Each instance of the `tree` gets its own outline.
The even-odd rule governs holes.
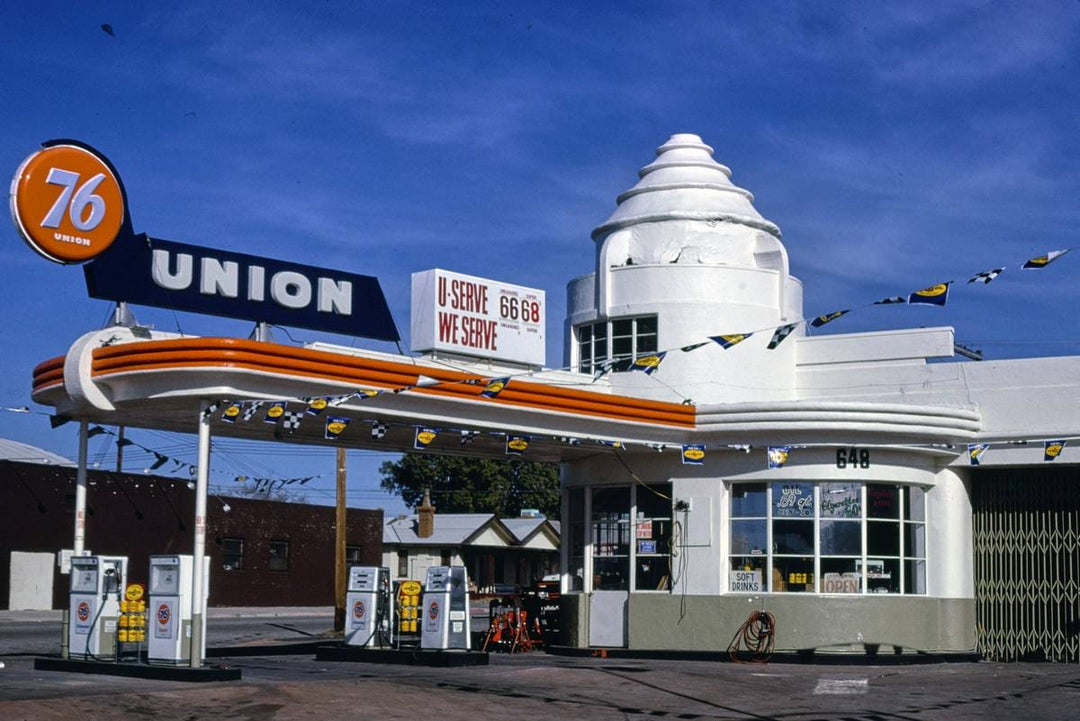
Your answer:
[[[518,460],[502,461],[450,456],[407,454],[395,462],[384,462],[380,468],[382,488],[401,496],[406,505],[414,508],[421,503],[425,489],[430,489],[433,505],[441,512],[449,513],[490,512],[499,517],[517,517],[522,508],[536,508],[549,519],[558,519],[560,506],[559,471],[555,464]]]

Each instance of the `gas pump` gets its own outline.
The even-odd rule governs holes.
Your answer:
[[[191,591],[194,564],[192,555],[156,555],[150,557],[148,598],[149,626],[147,637],[147,660],[152,663],[177,664],[190,661],[192,630],[192,620],[194,613]],[[202,621],[202,646],[198,651],[200,661],[205,658],[206,625],[206,605],[209,589],[209,557],[204,557],[203,576],[203,597],[199,611]]]
[[[383,567],[350,566],[349,570],[346,600],[345,645],[368,647],[389,645],[391,641],[391,627],[393,616],[393,594],[391,593],[389,568]]]
[[[69,656],[89,659],[109,655],[115,655],[117,623],[122,595],[126,586],[127,557],[101,556],[72,556],[71,562],[70,615],[71,621],[68,632]]]
[[[421,649],[471,649],[471,637],[467,572],[464,566],[437,566],[428,569],[424,591],[423,603],[424,615],[422,620]]]

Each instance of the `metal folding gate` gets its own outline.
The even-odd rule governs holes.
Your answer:
[[[971,482],[974,536],[974,573],[979,649],[988,659],[1000,661],[1038,660],[1080,663],[1080,466],[1046,468],[972,469]]]

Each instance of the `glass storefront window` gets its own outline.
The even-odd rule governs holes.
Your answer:
[[[821,482],[817,483],[797,481],[765,484],[733,484],[730,488],[730,511],[729,592],[813,592],[833,594],[889,593],[926,594],[926,494],[923,488],[880,483]]]
[[[634,532],[635,570],[634,589],[638,591],[665,591],[671,588],[671,575],[672,493],[671,483],[670,484],[640,485],[635,487],[636,498]]]

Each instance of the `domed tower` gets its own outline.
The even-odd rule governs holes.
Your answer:
[[[619,196],[615,212],[591,234],[596,246],[596,272],[573,280],[568,286],[567,364],[589,375],[610,366],[610,384],[615,392],[664,400],[691,399],[695,404],[794,399],[795,342],[792,337],[771,350],[766,349],[776,328],[802,318],[802,283],[789,275],[787,255],[778,226],[761,216],[753,206],[753,194],[732,184],[730,169],[712,159],[713,149],[694,134],[675,134],[657,149],[657,158],[639,171],[639,183]],[[664,360],[652,376],[628,370],[633,358],[667,350]],[[711,336],[748,334],[752,336],[726,349],[714,342],[689,351],[680,349],[708,341]],[[791,335],[806,332],[800,324]]]

